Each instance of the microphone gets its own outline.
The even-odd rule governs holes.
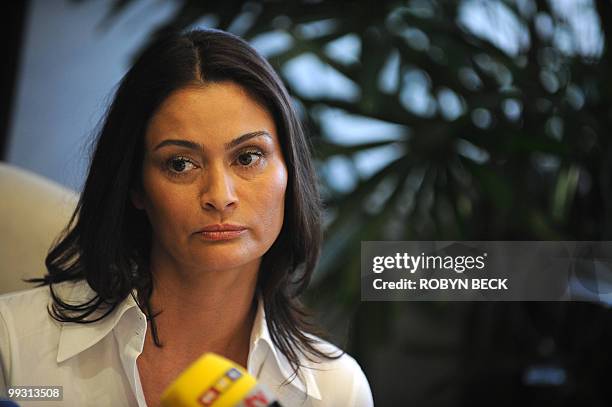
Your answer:
[[[257,382],[255,378],[238,365],[231,361],[214,353],[206,353],[193,363],[167,387],[161,397],[161,407],[281,407],[273,393]]]

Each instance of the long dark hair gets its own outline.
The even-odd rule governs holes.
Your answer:
[[[310,357],[336,358],[341,355],[328,355],[317,349],[310,334],[319,334],[298,298],[308,284],[318,258],[321,242],[320,203],[316,180],[307,141],[288,94],[272,67],[244,40],[223,31],[206,29],[172,34],[156,42],[145,50],[121,81],[99,132],[85,185],[76,209],[62,237],[45,258],[48,272],[43,278],[29,280],[43,285],[49,284],[53,302],[49,312],[52,317],[61,322],[90,323],[106,317],[136,288],[138,295],[137,302],[150,321],[155,344],[161,347],[150,302],[153,282],[148,266],[151,243],[151,227],[144,212],[136,209],[129,198],[130,190],[140,188],[145,132],[148,122],[158,107],[173,91],[193,83],[231,81],[241,86],[255,99],[269,110],[275,120],[288,173],[288,182],[285,199],[285,219],[279,236],[262,260],[257,286],[263,297],[268,326],[273,341],[290,362],[296,374],[300,365],[298,352]],[[53,288],[53,284],[65,281],[86,279],[97,295],[86,303],[72,304],[63,301]]]

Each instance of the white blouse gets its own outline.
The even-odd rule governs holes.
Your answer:
[[[10,386],[63,386],[63,401],[19,401],[19,406],[146,406],[136,361],[143,349],[147,325],[145,317],[130,294],[107,318],[88,324],[60,323],[50,317],[46,309],[52,303],[48,285],[0,296],[0,395],[5,397]],[[292,370],[288,361],[272,342],[267,326],[262,301],[259,301],[250,341],[247,370],[276,394],[279,401],[284,407],[297,406],[348,406],[365,407],[373,405],[371,390],[363,371],[354,359],[346,354],[335,360],[325,360],[315,364],[304,358],[300,363],[313,368],[300,368],[300,374],[287,384],[281,385],[285,380],[290,379]],[[92,298],[94,292],[83,279],[78,282],[66,282],[54,285],[54,290],[65,300],[80,302]],[[320,339],[320,350],[336,354],[338,348]]]

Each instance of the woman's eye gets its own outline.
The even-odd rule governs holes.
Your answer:
[[[237,161],[239,165],[243,166],[248,167],[256,165],[263,155],[261,152],[257,151],[245,151],[247,152],[240,153],[237,158]]]
[[[167,161],[167,167],[171,172],[178,173],[183,173],[196,167],[193,162],[188,159],[184,157],[174,157]]]

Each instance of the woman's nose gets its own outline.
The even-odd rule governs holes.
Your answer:
[[[204,210],[224,212],[233,209],[237,206],[238,202],[233,183],[232,175],[219,165],[215,166],[211,165],[204,175],[205,179],[203,183],[203,188],[201,194],[201,205]]]

